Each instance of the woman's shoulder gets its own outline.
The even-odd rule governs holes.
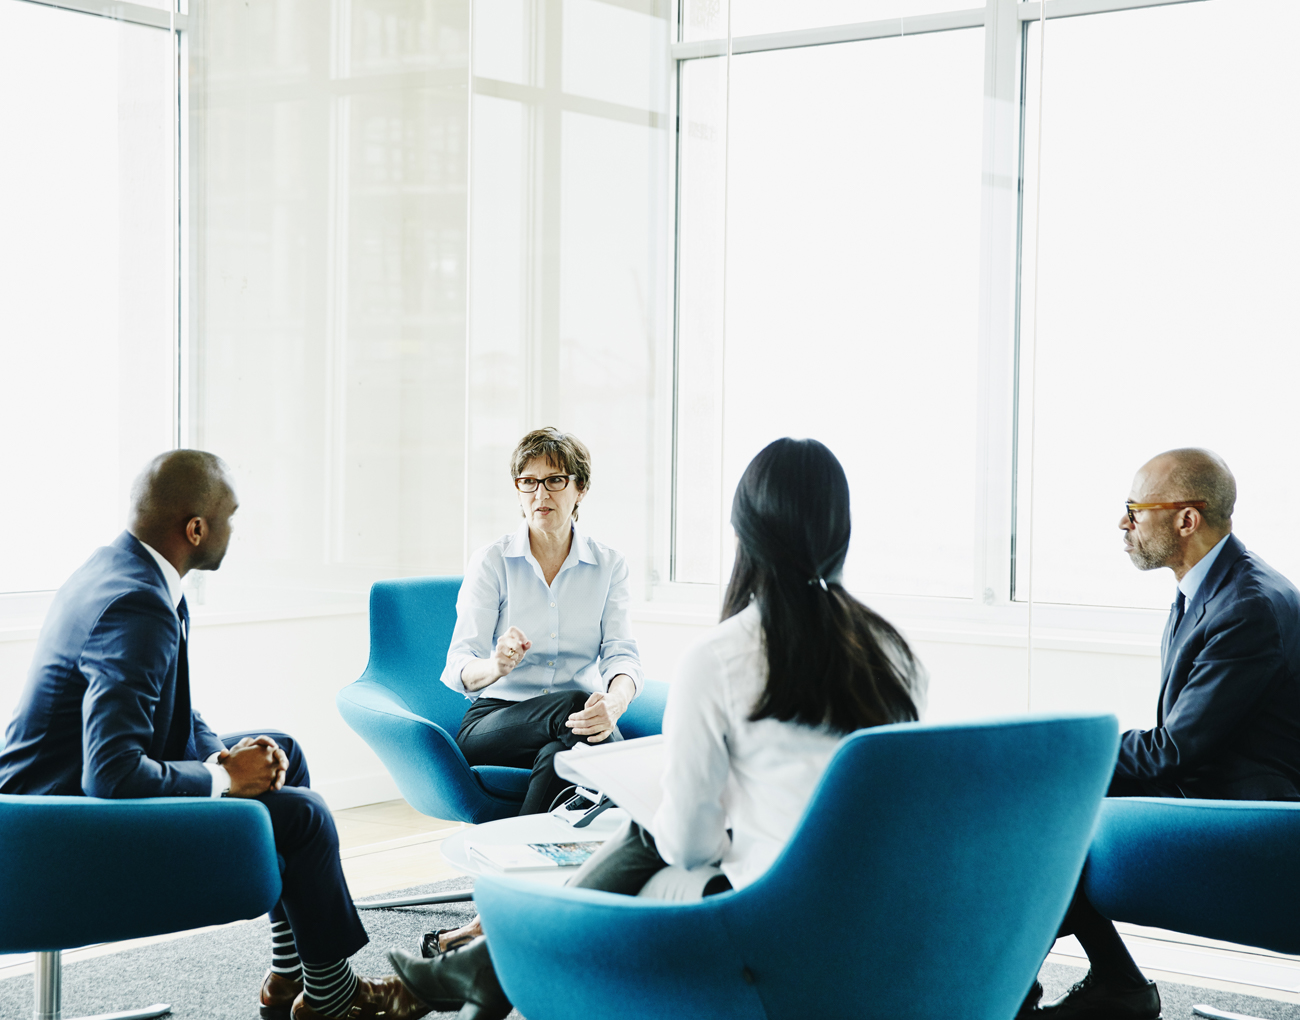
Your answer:
[[[752,604],[739,613],[722,621],[688,649],[683,658],[684,670],[694,667],[709,671],[720,667],[725,671],[739,662],[746,662],[762,654],[761,621],[757,606]]]
[[[589,536],[575,525],[574,530],[574,538],[579,544],[579,559],[595,563],[599,565],[614,566],[624,563],[624,557],[618,550]]]
[[[466,567],[466,576],[471,575],[484,569],[495,571],[503,566],[505,557],[512,544],[517,540],[517,532],[509,532],[497,539],[477,549],[470,555]]]

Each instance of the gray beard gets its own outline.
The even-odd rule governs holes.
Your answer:
[[[1148,571],[1166,566],[1177,549],[1177,540],[1175,532],[1171,529],[1152,536],[1142,545],[1135,545],[1129,554],[1132,562],[1139,570]]]

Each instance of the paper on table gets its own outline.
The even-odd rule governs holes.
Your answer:
[[[646,829],[651,831],[654,816],[663,798],[661,780],[664,769],[664,747],[662,734],[602,745],[581,745],[577,748],[557,754],[554,760],[557,774],[563,778],[603,793]]]
[[[490,844],[466,843],[470,854],[505,872],[554,869],[561,867],[577,867],[585,861],[600,847],[602,840],[553,843],[511,844]]]

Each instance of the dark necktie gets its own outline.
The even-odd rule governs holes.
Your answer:
[[[169,728],[161,760],[168,761],[184,760],[191,733],[191,715],[188,668],[187,641],[189,626],[189,614],[185,598],[183,595],[176,609],[181,622],[179,648],[177,653],[176,686],[171,720],[165,721]]]
[[[1186,598],[1181,588],[1177,590],[1175,603],[1171,607],[1169,620],[1166,627],[1165,638],[1162,645],[1162,666],[1167,665],[1168,655],[1186,608]]]

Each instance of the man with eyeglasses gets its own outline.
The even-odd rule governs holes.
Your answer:
[[[1170,567],[1178,584],[1161,645],[1162,684],[1153,729],[1124,732],[1109,795],[1300,801],[1300,592],[1231,534],[1237,483],[1223,459],[1207,450],[1188,448],[1161,453],[1139,469],[1120,524],[1125,552],[1141,571]],[[1060,933],[1075,934],[1091,961],[1089,974],[1060,999],[1032,1010],[1032,1015],[1064,1020],[1155,1020],[1162,1010],[1156,986],[1142,975],[1113,925],[1090,904],[1079,887]]]

